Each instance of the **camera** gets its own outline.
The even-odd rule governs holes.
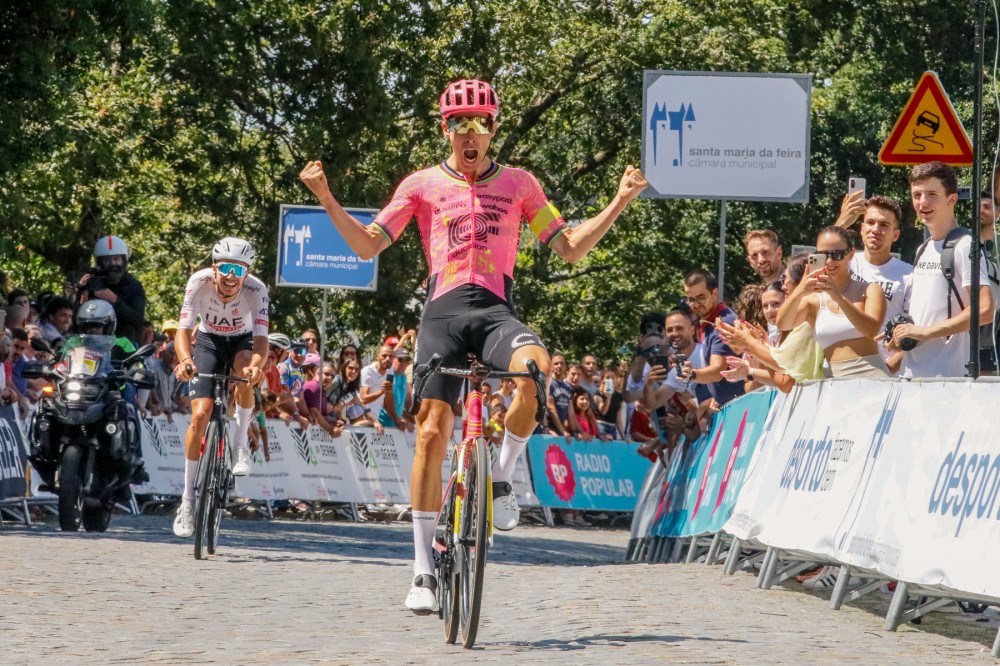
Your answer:
[[[688,360],[686,354],[675,354],[675,366],[678,374],[684,373],[684,365]]]
[[[88,272],[91,277],[90,278],[86,286],[87,291],[93,293],[108,288],[107,271],[98,267],[91,267]]]
[[[901,324],[913,324],[914,321],[912,317],[905,313],[901,313],[887,321],[885,327],[885,335],[886,339],[892,338],[895,327]],[[918,340],[911,338],[902,338],[896,342],[900,349],[907,351],[914,349],[919,344]]]

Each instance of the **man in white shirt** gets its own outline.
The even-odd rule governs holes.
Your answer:
[[[382,409],[385,393],[392,390],[392,378],[386,375],[392,366],[394,355],[394,346],[383,344],[375,361],[362,369],[360,379],[360,393],[363,404],[366,405],[371,414],[378,415]]]
[[[935,377],[961,377],[966,375],[966,363],[969,358],[969,332],[972,313],[970,308],[972,279],[970,254],[971,238],[966,234],[959,237],[954,247],[954,275],[951,286],[942,271],[941,255],[950,232],[955,236],[958,225],[954,212],[957,199],[957,178],[953,168],[941,162],[930,162],[913,167],[909,177],[912,205],[931,237],[914,263],[909,312],[915,323],[896,325],[891,341],[886,341],[890,349],[898,350],[900,341],[907,338],[917,341],[919,345],[904,353],[901,375],[908,378]],[[981,324],[992,321],[993,301],[985,268],[981,263],[979,279],[980,306],[977,315]]]
[[[840,216],[835,224],[847,229],[854,224],[857,215],[864,211],[859,230],[864,249],[863,256],[856,252],[850,264],[851,274],[864,282],[879,284],[883,289],[886,299],[886,321],[890,321],[908,309],[910,292],[910,277],[913,271],[913,266],[891,255],[891,246],[900,236],[900,225],[902,218],[901,204],[889,197],[876,194],[865,202],[864,208],[860,210],[854,201],[863,193],[859,191],[853,195],[845,197]],[[879,342],[879,350],[892,372],[898,372],[902,358],[902,352],[892,353],[886,347],[883,340]]]

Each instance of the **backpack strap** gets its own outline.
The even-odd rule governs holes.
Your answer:
[[[958,302],[960,310],[964,309],[964,303],[961,294],[954,281],[955,273],[955,247],[962,238],[970,233],[966,228],[958,226],[951,230],[946,237],[941,252],[941,270],[949,285],[948,317],[951,318],[952,313],[950,296],[953,294]]]

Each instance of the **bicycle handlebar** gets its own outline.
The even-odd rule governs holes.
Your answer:
[[[514,378],[530,378],[534,380],[536,388],[536,422],[542,423],[546,410],[546,397],[545,382],[546,378],[540,371],[534,359],[529,359],[524,362],[528,370],[519,372],[496,370],[488,367],[476,361],[468,369],[441,367],[443,359],[439,354],[434,354],[427,364],[415,368],[413,373],[414,377],[414,382],[412,395],[413,413],[418,413],[426,383],[434,373],[462,378],[476,378],[479,382],[490,377],[499,379]]]

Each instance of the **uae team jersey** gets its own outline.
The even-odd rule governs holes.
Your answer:
[[[460,286],[469,284],[480,285],[505,300],[505,280],[512,278],[522,223],[526,222],[541,242],[547,245],[566,229],[566,224],[557,209],[548,201],[535,177],[524,170],[494,164],[476,182],[470,183],[460,174],[443,164],[416,172],[402,181],[387,206],[381,211],[373,222],[391,244],[397,240],[411,219],[416,218],[434,287],[431,298],[435,299]]]
[[[179,319],[179,330],[189,330],[195,327],[197,316],[201,318],[198,330],[218,336],[229,337],[250,333],[256,336],[267,336],[269,326],[269,300],[266,286],[254,276],[248,274],[236,299],[223,304],[217,293],[212,268],[206,268],[195,273],[189,278]]]

